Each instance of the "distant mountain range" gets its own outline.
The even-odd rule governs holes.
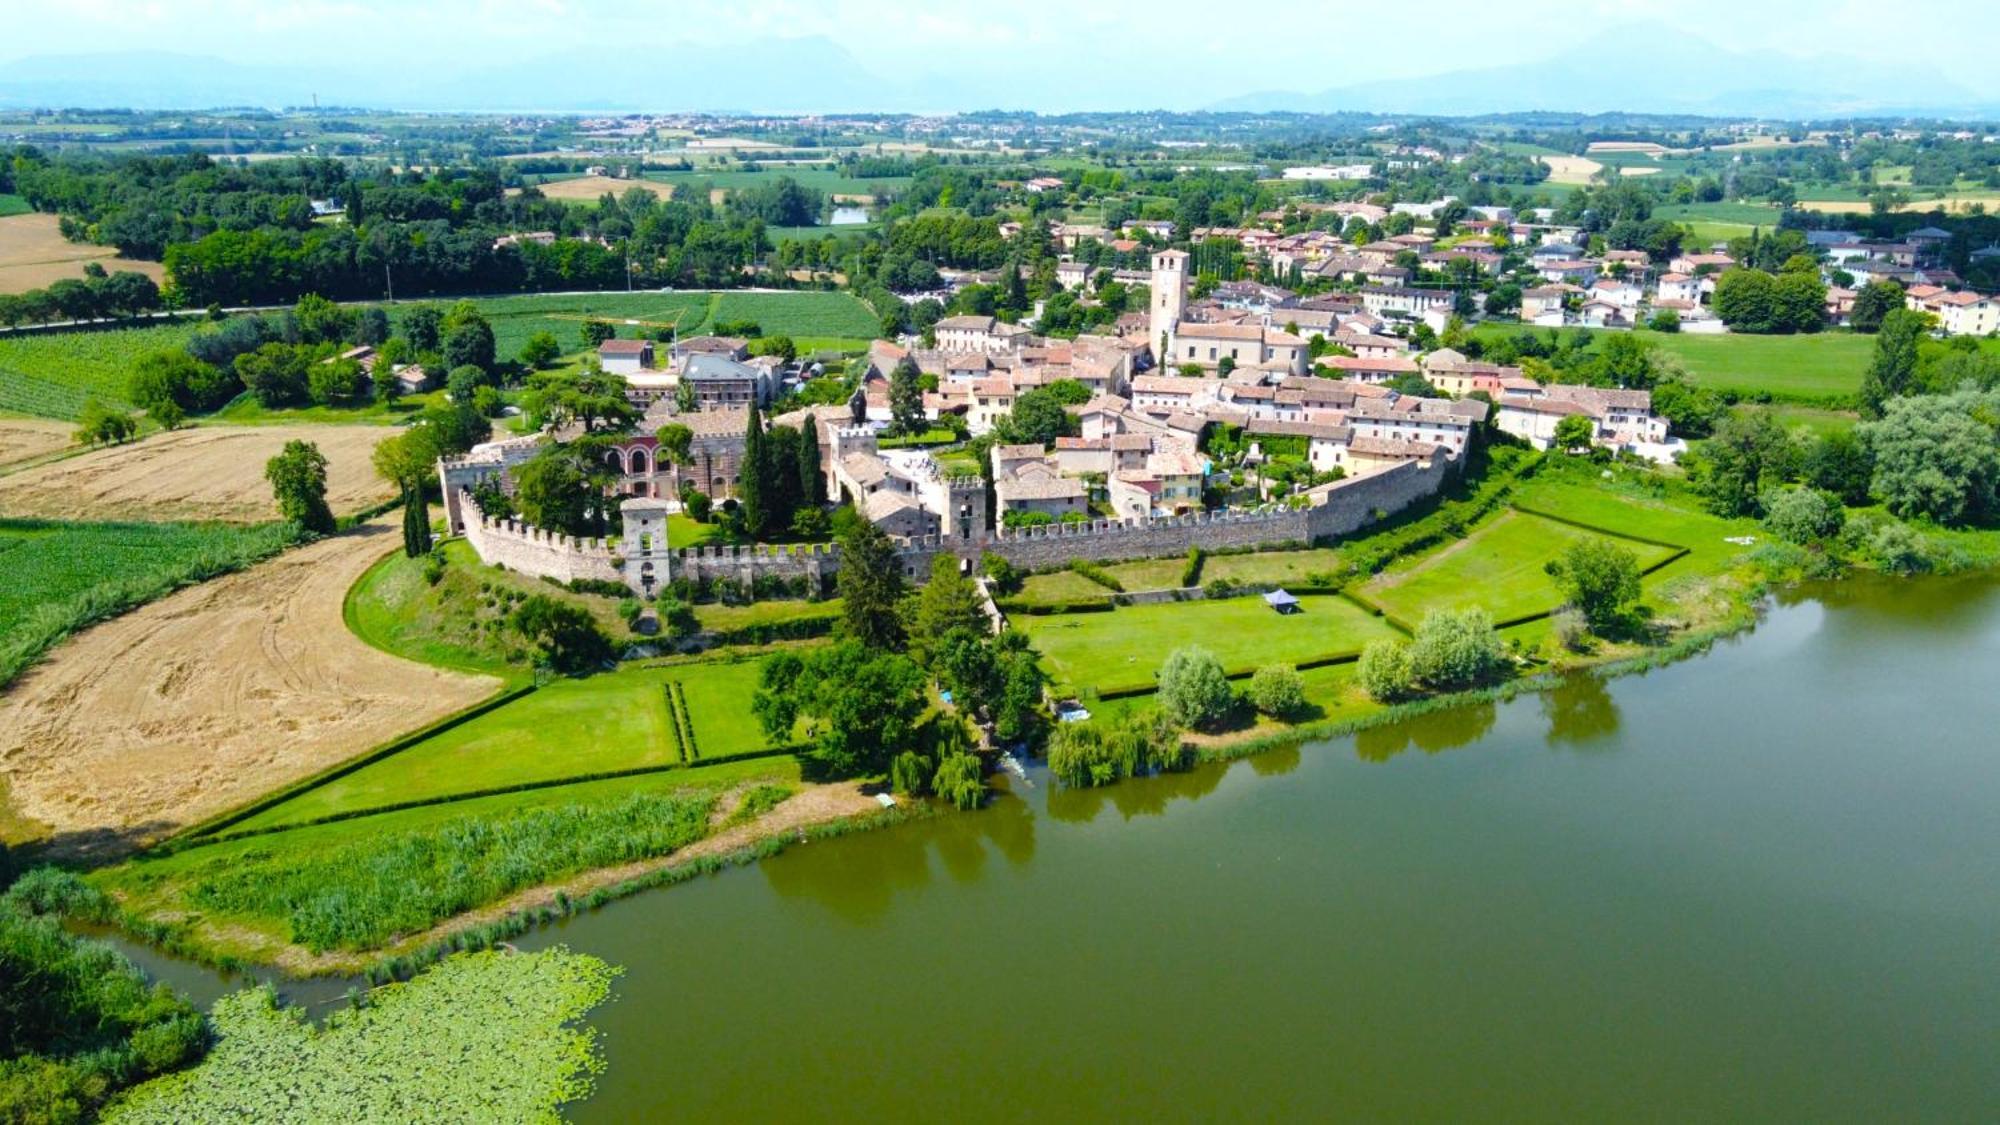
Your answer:
[[[1802,57],[1773,51],[1735,52],[1669,26],[1649,23],[1618,26],[1575,47],[1539,60],[1339,87],[1311,93],[1273,91],[1228,98],[1209,106],[1217,111],[1363,112],[1452,116],[1531,111],[1675,113],[1788,119],[1915,114],[1992,115],[1995,105],[1941,78],[1921,61],[1898,51],[1892,61],[1829,55]]]
[[[922,73],[919,60],[896,60],[891,79],[826,37],[764,39],[751,46],[627,46],[614,53],[558,54],[502,65],[406,67],[370,60],[334,67],[253,65],[161,51],[31,57],[0,64],[0,107],[120,107],[146,110],[319,104],[377,108],[478,111],[579,110],[747,112],[942,111],[1008,107],[1054,112],[1163,109],[1268,112],[1360,112],[1459,116],[1528,111],[1668,113],[1793,119],[1870,115],[2000,116],[2000,104],[1943,79],[1906,51],[1884,59],[1729,50],[1667,25],[1623,25],[1546,58],[1303,92],[1278,90],[1231,96],[1202,107],[1203,85],[1191,82],[1168,89],[1130,81],[1130,71],[1096,55],[1086,64],[1058,52],[946,74]]]

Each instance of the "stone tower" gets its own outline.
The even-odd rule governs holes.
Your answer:
[[[668,503],[654,498],[632,498],[621,502],[622,536],[617,552],[623,557],[623,574],[626,584],[641,597],[651,597],[670,580],[670,555],[667,532]]]
[[[1150,326],[1149,344],[1156,349],[1170,348],[1173,334],[1185,311],[1189,255],[1184,251],[1168,249],[1152,255]],[[1156,355],[1157,364],[1162,368],[1170,367],[1170,354]]]

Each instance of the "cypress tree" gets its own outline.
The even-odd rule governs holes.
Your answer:
[[[825,491],[820,462],[821,457],[817,421],[809,414],[801,428],[801,439],[798,445],[798,457],[796,469],[800,484],[801,505],[817,509],[825,502]]]
[[[764,538],[768,516],[767,484],[769,468],[759,410],[756,403],[752,402],[749,409],[737,497],[742,525],[753,537]]]
[[[413,558],[429,553],[431,535],[427,505],[422,486],[404,489],[402,527],[406,556]]]

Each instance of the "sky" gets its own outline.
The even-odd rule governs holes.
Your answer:
[[[1250,18],[1224,20],[1211,0],[679,0],[63,0],[4,0],[0,7],[35,4],[33,19],[8,19],[0,60],[35,55],[142,49],[217,56],[234,61],[330,64],[353,58],[460,67],[635,44],[741,44],[769,36],[826,36],[878,70],[896,68],[915,75],[998,65],[1043,77],[1070,66],[1115,64],[1122,46],[1128,61],[1171,59],[1185,81],[1212,87],[1218,96],[1280,86],[1314,88],[1463,67],[1468,54],[1530,59],[1573,44],[1610,25],[1658,20],[1739,49],[1863,53],[1881,38],[1885,9],[1879,0],[1608,0],[1427,0],[1416,38],[1428,60],[1391,48],[1392,34],[1378,22],[1397,7],[1374,0],[1270,0],[1238,9]],[[1984,94],[2000,94],[2000,78],[1986,62],[2000,44],[2000,20],[1979,17],[1963,0],[1900,0],[1892,6],[1897,51],[1921,48],[1944,74]]]

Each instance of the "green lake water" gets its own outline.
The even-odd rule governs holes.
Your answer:
[[[1156,1119],[1979,1121],[2000,1116],[2000,585],[1959,581],[1846,584],[1774,609],[1757,632],[1647,676],[1578,681],[1554,692],[1107,791],[1055,792],[1041,773],[986,811],[802,847],[752,868],[637,897],[538,935],[625,965],[613,1002],[597,1011],[609,1068],[575,1120]]]
[[[609,1064],[592,1099],[567,1108],[576,1121],[1238,1119],[1561,1121],[1990,1121],[2000,1118],[2000,583],[1987,578],[1900,583],[1857,579],[1776,605],[1758,629],[1701,657],[1644,675],[1597,681],[1179,775],[1091,791],[1057,791],[1039,770],[984,810],[813,844],[748,868],[644,894],[528,936],[523,946],[562,942],[625,967],[612,1001],[593,1013]],[[220,983],[145,954],[172,981],[211,997]],[[325,999],[326,984],[286,992]]]

